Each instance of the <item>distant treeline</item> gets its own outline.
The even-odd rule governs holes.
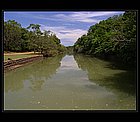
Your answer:
[[[100,21],[99,23],[94,25],[90,27],[87,34],[78,39],[74,45],[74,51],[78,53],[82,53],[92,55],[99,57],[110,57],[114,56],[115,58],[120,60],[125,63],[133,64],[136,63],[136,55],[137,47],[136,49],[137,44],[136,42],[136,38],[137,30],[136,32],[137,24],[136,22],[137,18],[137,12],[135,11],[125,11],[125,13],[120,15],[116,15],[107,19],[107,20]]]
[[[73,46],[67,46],[66,49],[67,49],[66,52],[68,55],[73,55],[74,52],[73,51],[74,47],[73,49]]]
[[[14,20],[9,20],[5,22],[4,23],[4,51],[12,51],[19,52],[32,51],[36,52],[35,51],[43,53],[45,55],[54,55],[58,53],[62,53],[65,49],[66,50],[65,46],[62,45],[60,41],[53,32],[44,30],[43,33],[40,29],[40,25],[38,24],[31,24],[26,28],[21,27],[21,24],[20,24]]]

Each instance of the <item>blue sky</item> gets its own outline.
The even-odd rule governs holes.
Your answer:
[[[31,24],[40,24],[41,26],[41,31],[45,30],[49,30],[55,33],[58,38],[60,39],[62,44],[66,46],[70,46],[74,44],[77,40],[78,38],[84,34],[86,34],[90,26],[91,26],[95,24],[112,16],[122,14],[125,12],[123,11],[76,11],[43,11],[38,12],[36,11],[5,11],[4,14],[4,21],[10,20],[14,20],[21,24],[21,26],[26,28],[28,26]]]

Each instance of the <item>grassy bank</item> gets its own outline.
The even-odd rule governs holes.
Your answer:
[[[33,52],[29,52],[17,53],[9,52],[11,53],[4,53],[4,61],[7,61],[8,59],[9,58],[13,60],[23,58],[29,57],[38,56],[39,54],[40,53],[36,53],[34,54]]]

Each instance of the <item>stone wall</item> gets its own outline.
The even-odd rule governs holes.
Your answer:
[[[13,66],[25,64],[26,63],[31,62],[35,60],[41,59],[43,57],[41,56],[35,56],[33,57],[24,58],[15,60],[9,60],[5,62],[4,63],[4,70],[6,70]]]

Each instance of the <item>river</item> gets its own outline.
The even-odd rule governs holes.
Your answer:
[[[4,109],[7,110],[136,110],[136,89],[135,85],[136,80],[134,72],[125,70],[120,68],[114,67],[109,62],[88,56],[78,54],[76,55],[61,55],[54,57],[45,58],[40,60],[24,66],[5,73],[4,76]]]

